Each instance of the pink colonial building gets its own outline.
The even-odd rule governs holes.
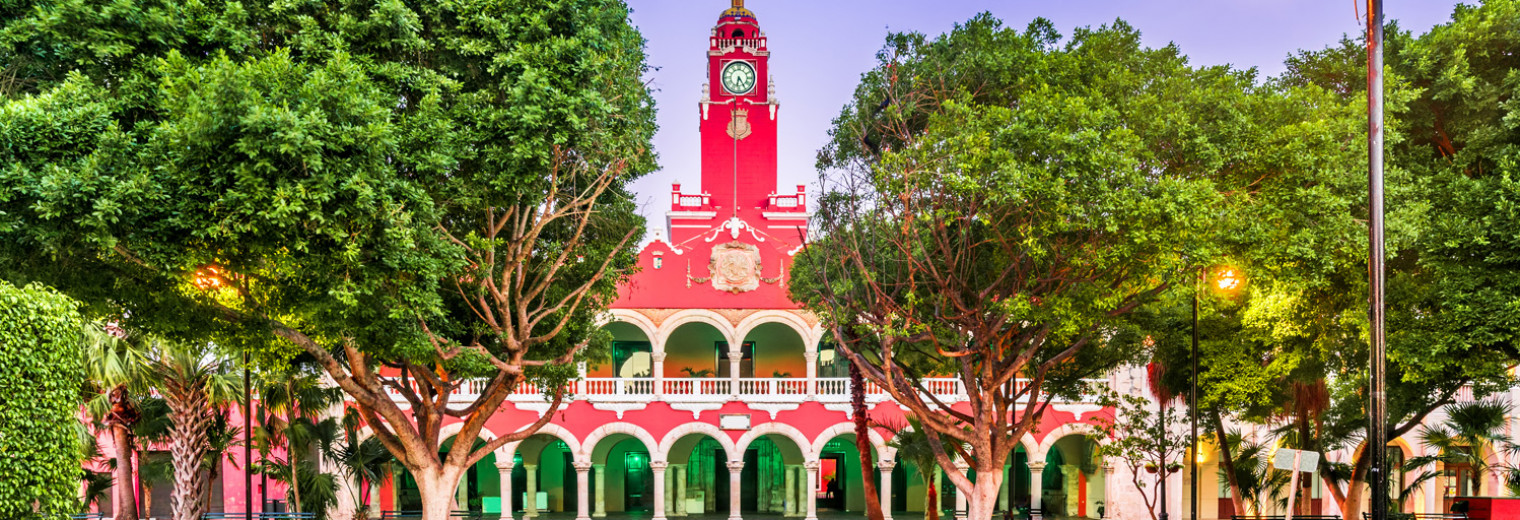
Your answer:
[[[769,65],[768,39],[755,15],[738,0],[720,14],[704,46],[708,65],[703,94],[692,113],[701,127],[701,185],[672,187],[666,226],[638,252],[641,271],[627,282],[606,318],[605,328],[614,336],[612,363],[586,369],[573,400],[534,438],[506,447],[481,463],[459,489],[460,507],[515,518],[563,512],[581,518],[637,513],[655,518],[696,515],[817,517],[821,512],[864,511],[863,478],[875,479],[884,501],[895,512],[923,511],[926,477],[896,458],[888,430],[876,430],[870,439],[878,465],[862,476],[855,446],[844,360],[836,357],[817,318],[789,299],[787,285],[793,255],[800,251],[807,232],[807,194],[803,186],[777,186],[777,140],[781,111]],[[1040,432],[1028,437],[1011,463],[1003,500],[1006,507],[1033,506],[1057,515],[1098,517],[1108,488],[1104,464],[1095,460],[1083,434],[1091,417],[1111,412],[1087,403],[1061,403],[1046,415]],[[548,407],[537,389],[522,387],[482,435],[509,433],[538,418]],[[383,510],[419,509],[415,487],[404,474],[376,489]],[[875,388],[866,389],[873,419],[901,417],[903,409]],[[965,400],[956,379],[932,381],[933,390],[948,401]],[[941,482],[943,510],[964,509],[948,479]]]
[[[927,475],[896,457],[889,430],[873,430],[870,441],[877,464],[862,476],[855,444],[845,361],[836,356],[818,319],[788,298],[789,267],[806,238],[808,218],[805,186],[777,187],[777,141],[780,112],[765,31],[741,0],[720,14],[706,42],[707,76],[694,113],[701,130],[701,185],[672,187],[667,224],[639,251],[640,272],[627,282],[605,320],[614,341],[612,363],[586,368],[573,397],[535,437],[505,446],[479,463],[459,485],[457,509],[478,511],[490,519],[574,515],[577,519],[633,514],[655,518],[708,515],[816,518],[831,513],[864,511],[863,479],[873,479],[889,512],[919,516],[924,509],[927,479],[937,479],[942,511],[965,510],[964,500],[936,469]],[[1119,489],[1111,468],[1095,457],[1086,436],[1093,418],[1113,413],[1090,402],[1059,402],[1042,419],[1040,431],[1026,437],[1008,466],[1000,509],[1034,507],[1049,516],[1116,517],[1110,492]],[[550,411],[539,389],[524,387],[488,422],[483,438],[516,431]],[[416,483],[398,465],[394,476],[366,491],[372,513],[421,509]],[[227,463],[213,492],[212,511],[243,512],[247,499],[240,467]],[[879,421],[901,420],[903,409],[877,388],[866,388],[871,417]],[[284,488],[256,476],[251,502],[278,509]],[[929,381],[933,391],[945,402],[965,402],[964,390],[954,378]],[[167,516],[167,486],[152,486],[152,516]],[[349,518],[356,507],[349,491],[342,491],[334,518]],[[468,385],[455,399],[473,401]],[[1129,517],[1146,518],[1139,505]],[[446,439],[460,426],[445,426]]]

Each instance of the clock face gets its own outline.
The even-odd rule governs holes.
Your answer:
[[[754,88],[756,83],[756,71],[750,63],[743,61],[734,61],[725,65],[721,72],[721,81],[726,91],[732,94],[746,94]]]

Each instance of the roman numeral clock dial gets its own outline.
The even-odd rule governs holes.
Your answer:
[[[734,61],[725,65],[721,74],[722,83],[726,91],[732,94],[745,94],[751,91],[756,83],[756,71],[750,63],[743,61]]]

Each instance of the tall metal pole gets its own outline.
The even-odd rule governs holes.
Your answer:
[[[244,401],[243,406],[244,418],[243,422],[244,430],[244,466],[245,520],[252,520],[253,516],[252,504],[253,494],[251,466],[252,462],[251,450],[252,412],[249,357],[246,348],[243,352],[243,367]]]
[[[1385,368],[1384,292],[1383,95],[1383,17],[1382,0],[1368,0],[1367,20],[1368,58],[1368,104],[1369,186],[1369,276],[1370,350],[1369,435],[1371,491],[1371,520],[1386,520],[1388,513],[1388,469],[1386,465],[1387,422],[1386,417]]]
[[[1191,347],[1192,381],[1190,392],[1190,412],[1192,456],[1190,463],[1190,492],[1191,520],[1198,520],[1199,501],[1198,496],[1198,459],[1199,455],[1198,410],[1198,382],[1199,370],[1198,365],[1199,355],[1198,351],[1199,341],[1199,297],[1200,283],[1204,272],[1200,270],[1199,274],[1194,286],[1192,308],[1192,343]]]
[[[1163,427],[1163,434],[1160,439],[1161,443],[1161,452],[1163,456],[1160,461],[1158,472],[1160,476],[1158,489],[1159,495],[1160,510],[1158,516],[1158,520],[1169,520],[1167,505],[1168,492],[1167,491],[1168,469],[1164,454],[1167,454],[1167,437],[1165,434],[1165,427],[1167,424],[1167,417],[1168,407],[1166,401],[1162,401],[1160,405],[1160,422]]]

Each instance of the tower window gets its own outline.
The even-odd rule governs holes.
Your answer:
[[[744,34],[742,29],[735,29],[732,34],[731,38],[740,38],[744,37]]]

